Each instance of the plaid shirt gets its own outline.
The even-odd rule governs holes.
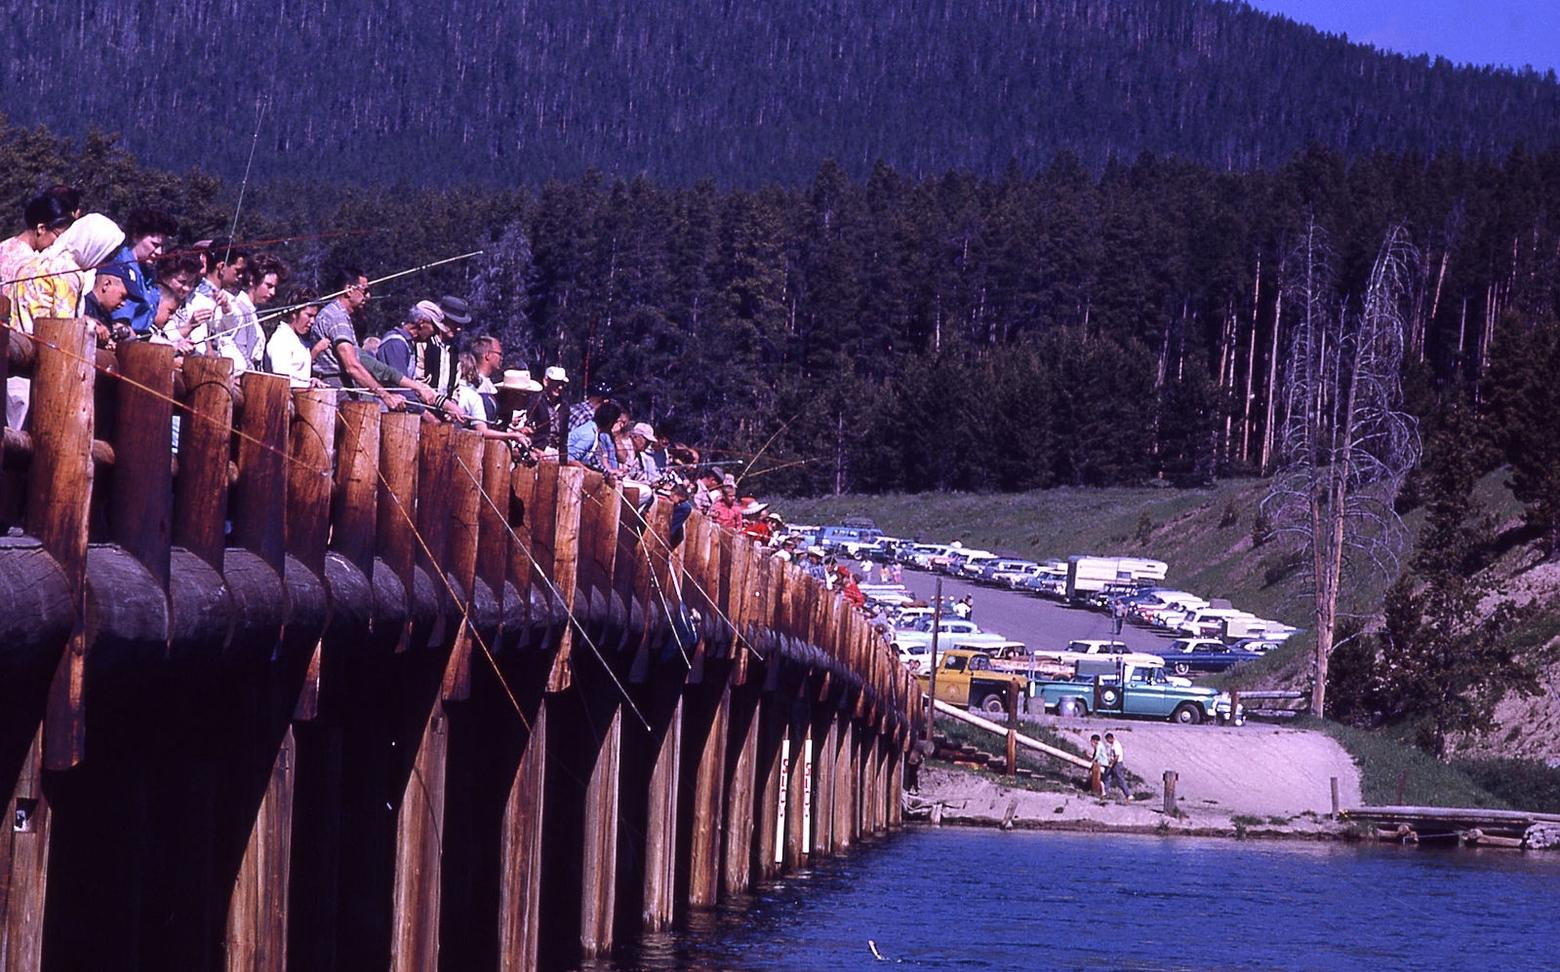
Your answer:
[[[593,422],[595,410],[588,402],[583,400],[570,406],[569,419],[569,426],[571,430],[585,424]]]

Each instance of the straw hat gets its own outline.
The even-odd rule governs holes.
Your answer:
[[[497,387],[504,390],[531,392],[541,391],[542,385],[531,377],[528,369],[511,369],[503,371],[503,380]]]

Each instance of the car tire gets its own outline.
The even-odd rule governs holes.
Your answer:
[[[1190,671],[1190,667],[1188,663],[1183,661],[1177,661],[1172,666],[1174,673],[1180,675],[1187,675]]]
[[[1181,703],[1172,714],[1172,721],[1184,725],[1194,725],[1199,724],[1204,720],[1201,710],[1192,703]]]
[[[1100,698],[1101,706],[1105,708],[1113,708],[1120,704],[1120,698],[1119,689],[1113,688],[1102,688],[1100,694]]]

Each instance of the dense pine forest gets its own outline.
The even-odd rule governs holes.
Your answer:
[[[588,168],[682,187],[707,177],[726,187],[806,183],[826,157],[836,159],[851,178],[866,179],[880,158],[908,177],[928,178],[956,168],[997,177],[1011,158],[1032,169],[1067,151],[1097,176],[1109,160],[1149,151],[1232,171],[1281,164],[1315,141],[1354,159],[1379,151],[1500,157],[1521,141],[1546,143],[1560,130],[1560,88],[1552,74],[1514,73],[1380,52],[1223,0],[764,0],[690,0],[665,5],[584,0],[452,0],[436,5],[399,0],[371,7],[328,0],[127,2],[18,4],[0,38],[0,112],[80,137],[90,126],[125,133],[129,148],[152,164],[183,170],[194,164],[234,180],[244,171],[257,113],[263,111],[255,170],[262,175],[382,182],[525,184],[578,177]]]
[[[764,491],[802,493],[944,489],[1007,490],[1074,484],[1195,483],[1272,468],[1275,394],[1299,300],[1282,265],[1312,218],[1332,239],[1342,300],[1357,292],[1388,226],[1403,223],[1420,254],[1409,309],[1406,362],[1409,403],[1432,435],[1444,403],[1464,401],[1477,418],[1468,426],[1488,467],[1508,455],[1531,495],[1551,495],[1560,454],[1544,432],[1560,401],[1557,284],[1560,279],[1560,151],[1514,152],[1500,162],[1381,154],[1349,162],[1340,153],[1316,148],[1273,170],[1238,174],[1145,156],[1094,175],[1067,155],[1035,174],[906,176],[883,164],[859,181],[827,162],[800,188],[722,189],[707,181],[686,187],[591,174],[530,190],[397,188],[353,191],[319,184],[251,185],[239,221],[240,239],[302,238],[270,245],[293,265],[292,283],[315,284],[332,266],[354,261],[376,276],[483,247],[483,256],[380,287],[368,315],[373,330],[392,324],[418,296],[464,292],[517,360],[535,367],[561,361],[579,377],[610,380],[633,407],[670,433],[744,457],[763,450]],[[159,202],[181,215],[189,239],[224,233],[233,219],[233,185],[145,168],[103,137],[71,142],[37,130],[0,129],[0,194],[17,202],[36,184],[62,178],[84,188],[89,207],[121,216],[136,202]]]

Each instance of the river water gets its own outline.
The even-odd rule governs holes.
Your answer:
[[[598,969],[710,970],[1071,969],[1560,969],[1560,853],[1284,842],[915,828],[774,884],[753,896],[696,919],[692,927],[642,942]],[[873,957],[868,941],[874,940],[883,960]]]

